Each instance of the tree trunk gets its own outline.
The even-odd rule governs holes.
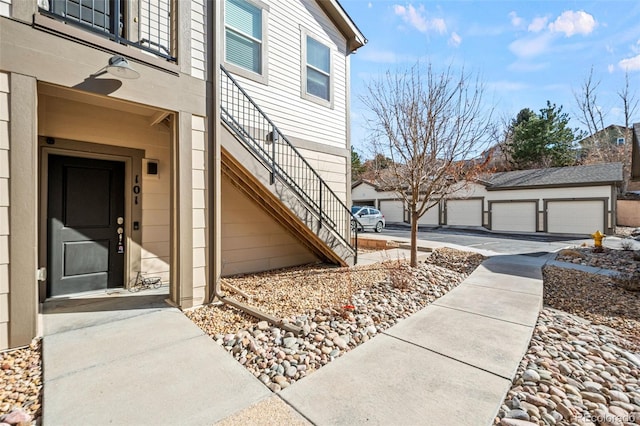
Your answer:
[[[414,207],[411,212],[411,244],[410,267],[417,267],[417,241],[418,221],[419,217],[417,212]]]

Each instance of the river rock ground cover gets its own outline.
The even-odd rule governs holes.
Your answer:
[[[428,263],[414,269],[400,262],[390,261],[383,265],[356,267],[352,272],[316,266],[233,278],[227,281],[229,294],[277,315],[286,317],[309,333],[303,337],[293,336],[232,308],[208,306],[187,312],[188,316],[272,389],[276,391],[301,378],[434,300],[455,286],[483,260],[477,255],[449,250],[437,250]],[[530,347],[522,361],[513,384],[496,419],[496,425],[640,425],[640,345],[640,293],[623,290],[613,278],[547,266],[544,271],[545,305],[534,331]],[[40,418],[42,382],[39,339],[28,347],[0,353],[0,423],[19,424],[38,423]],[[638,265],[628,263],[629,251],[606,251],[609,268],[621,270]],[[616,255],[625,260],[620,268],[616,268]],[[299,287],[298,295],[284,290]],[[589,248],[580,248],[589,256]],[[231,286],[243,293],[234,293]]]
[[[640,424],[640,292],[628,290],[624,283],[614,277],[594,274],[551,266],[543,269],[544,287],[544,308],[540,315],[528,350],[520,364],[515,378],[495,421],[502,426],[561,425],[577,425],[624,426]],[[557,256],[558,260],[615,270],[627,274],[637,270],[639,263],[630,251],[605,249],[601,254],[584,247]]]
[[[380,264],[340,268],[317,265],[243,276],[226,279],[223,287],[234,297],[302,328],[302,335],[297,335],[249,316],[227,306],[206,306],[186,313],[189,317],[275,393],[304,377],[421,309],[455,287],[485,259],[481,255],[449,249],[439,249],[416,268],[412,268],[404,261],[391,259]]]

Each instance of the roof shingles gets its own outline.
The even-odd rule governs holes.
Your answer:
[[[578,166],[540,169],[524,170],[496,173],[486,178],[488,182],[487,189],[491,190],[512,188],[533,187],[558,186],[579,186],[599,184],[609,184],[621,182],[623,179],[622,163],[604,163],[606,164],[584,165]]]

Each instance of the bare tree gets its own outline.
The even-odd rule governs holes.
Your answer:
[[[635,93],[631,92],[629,86],[629,75],[627,70],[625,73],[625,81],[622,89],[617,93],[623,105],[623,110],[625,123],[624,124],[626,129],[625,138],[626,141],[630,141],[632,121],[637,112],[639,104],[639,101]]]
[[[371,110],[372,115],[368,122],[375,151],[392,159],[385,172],[379,174],[378,179],[382,185],[395,191],[408,208],[411,222],[411,266],[417,266],[417,237],[418,221],[428,210],[437,206],[446,197],[459,187],[461,181],[478,170],[478,163],[468,160],[483,149],[481,145],[490,132],[491,110],[486,110],[483,101],[484,88],[478,77],[472,77],[463,71],[455,72],[451,66],[438,73],[432,65],[419,63],[400,73],[389,72],[368,85],[368,94],[360,99]]]
[[[579,92],[573,92],[580,114],[579,121],[586,127],[588,134],[586,138],[581,141],[582,149],[582,163],[589,164],[612,162],[619,162],[623,164],[623,181],[622,192],[626,190],[630,177],[631,139],[630,127],[638,108],[638,99],[629,87],[629,76],[626,72],[623,88],[617,93],[624,116],[624,128],[620,130],[620,126],[607,127],[605,124],[607,107],[601,104],[598,98],[600,81],[595,79],[592,68],[589,74],[581,86]],[[624,137],[626,143],[620,144],[616,143],[618,137]]]
[[[574,91],[574,95],[580,114],[577,120],[586,127],[589,136],[593,137],[599,132],[604,129],[604,118],[603,109],[598,100],[598,90],[601,80],[594,81],[593,66],[588,75],[582,84],[578,93]]]

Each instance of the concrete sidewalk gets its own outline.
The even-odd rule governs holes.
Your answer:
[[[489,425],[496,414],[528,345],[542,301],[541,267],[547,259],[523,256],[496,255],[486,261],[460,285],[436,302],[276,395],[271,392],[180,312],[164,303],[165,295],[147,295],[48,302],[45,308],[43,351],[44,389],[43,418],[45,425],[127,424],[150,425],[210,425],[220,421],[227,425],[253,423],[268,424],[360,424]]]
[[[311,375],[280,392],[283,399],[312,422],[319,425],[356,424],[491,425],[510,386],[520,361],[526,352],[542,303],[541,267],[547,259],[508,255],[491,257],[460,285],[432,304]]]
[[[270,391],[179,311],[163,302],[165,295],[135,296],[130,297],[106,297],[94,299],[73,299],[47,303],[43,317],[45,332],[43,340],[43,368],[44,374],[43,425],[210,425],[272,395]]]

